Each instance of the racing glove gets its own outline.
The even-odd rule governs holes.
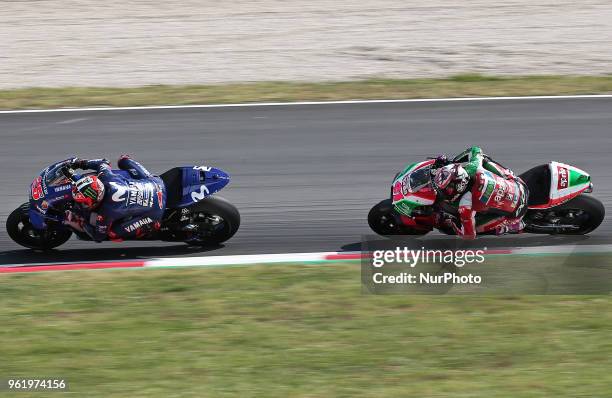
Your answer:
[[[73,168],[87,170],[85,169],[90,169],[89,164],[92,160],[77,158],[72,158],[70,162],[70,166]],[[110,161],[104,158],[100,159],[95,159],[92,161],[98,162],[105,163],[110,165]]]
[[[447,165],[451,163],[447,155],[443,154],[441,154],[434,157],[430,158],[435,160],[432,166],[432,168],[439,168]]]
[[[76,158],[76,157],[72,159],[71,160],[69,164],[71,168],[76,169],[85,169],[87,162],[87,160],[86,159]]]

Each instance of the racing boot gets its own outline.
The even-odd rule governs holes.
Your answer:
[[[509,221],[498,226],[495,230],[495,235],[514,234],[518,234],[522,233],[525,227],[525,223],[521,219],[517,220]]]

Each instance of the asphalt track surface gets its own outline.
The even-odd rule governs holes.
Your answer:
[[[603,201],[608,210],[612,204],[612,98],[583,98],[579,99],[539,99],[405,103],[379,103],[150,110],[128,110],[11,114],[0,114],[0,221],[3,226],[7,215],[22,202],[26,201],[30,182],[38,172],[52,162],[72,156],[93,158],[103,156],[115,161],[120,153],[128,153],[157,174],[177,165],[213,165],[231,173],[232,181],[220,194],[237,205],[242,215],[242,225],[237,235],[223,246],[203,249],[159,242],[95,243],[72,240],[52,253],[33,253],[12,242],[3,227],[0,232],[0,264],[98,260],[179,256],[358,250],[362,235],[370,233],[366,219],[369,207],[388,196],[390,180],[404,165],[440,153],[456,153],[471,145],[480,145],[489,154],[518,173],[549,160],[558,160],[584,169],[592,175],[595,188],[593,195]],[[598,244],[612,243],[612,231],[609,214],[598,230],[586,237],[560,237],[524,234],[518,237],[480,238],[474,247]],[[432,234],[425,239],[456,239]]]

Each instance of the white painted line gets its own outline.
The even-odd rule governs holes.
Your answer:
[[[207,267],[230,265],[261,264],[267,264],[289,262],[312,262],[336,260],[342,260],[359,259],[361,252],[320,252],[318,253],[297,253],[275,254],[244,255],[224,256],[196,257],[161,258],[156,258],[145,261],[145,267],[179,267],[200,266]],[[513,248],[509,249],[505,248],[492,248],[486,251],[493,252],[485,255],[535,255],[564,254],[593,253],[612,253],[612,245],[574,245],[570,246],[546,246]],[[508,250],[512,253],[494,254],[495,250],[504,251]]]
[[[116,259],[102,260],[98,260],[86,261],[88,260],[80,261],[65,261],[45,262],[33,263],[11,264],[4,264],[0,265],[0,268],[30,267],[46,266],[61,265],[70,265],[93,264],[102,264],[109,263],[128,262],[146,261],[141,259],[136,259],[128,258],[126,259]]]
[[[336,255],[336,252],[330,253],[323,252],[321,253],[298,253],[276,254],[243,255],[225,256],[195,257],[159,258],[152,259],[145,262],[145,267],[173,267],[196,266],[242,265],[246,264],[296,262],[324,261],[328,255]]]
[[[604,253],[608,253],[612,252],[612,245],[571,245],[569,246],[548,246],[526,247],[512,249],[512,254],[525,255],[537,255],[541,254],[545,255],[550,254],[564,254]]]
[[[181,105],[141,106],[117,107],[95,107],[73,108],[41,109],[9,110],[1,110],[0,114],[48,113],[57,112],[77,112],[100,111],[155,110],[187,109],[210,108],[255,107],[292,106],[317,105],[369,104],[415,103],[467,101],[492,101],[515,100],[548,100],[571,99],[589,99],[612,98],[612,94],[602,94],[598,95],[561,95],[523,96],[491,97],[468,97],[446,98],[403,99],[360,100],[330,101],[314,101],[280,102],[242,103],[224,104]]]
[[[55,124],[70,124],[77,123],[79,122],[88,120],[88,118],[74,118],[76,119],[71,119],[63,121],[58,122]]]

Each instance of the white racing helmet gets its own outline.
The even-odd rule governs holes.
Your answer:
[[[433,188],[441,199],[452,201],[456,200],[467,190],[470,179],[469,175],[465,169],[459,164],[450,164],[445,166],[444,166],[436,171],[433,181]]]

